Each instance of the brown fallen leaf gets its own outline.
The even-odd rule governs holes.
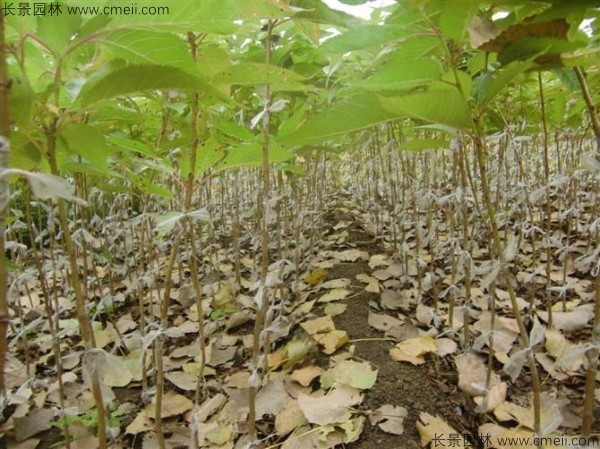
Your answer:
[[[419,421],[416,422],[416,426],[420,435],[422,447],[425,447],[433,441],[442,442],[447,442],[456,448],[465,447],[465,439],[454,429],[443,420],[437,416],[433,416],[425,412],[421,412],[419,416]]]
[[[437,351],[437,346],[435,341],[436,340],[429,336],[420,337],[409,339],[395,345],[390,351],[391,358],[396,361],[406,361],[411,363],[414,365],[419,365],[425,363],[424,354]]]
[[[275,419],[275,428],[277,435],[281,437],[286,435],[308,423],[303,413],[298,404],[297,400],[290,400],[282,410],[277,415]]]
[[[378,425],[379,428],[385,432],[397,435],[401,435],[404,431],[403,422],[408,415],[408,411],[403,407],[386,404],[377,409],[369,416],[369,420],[372,425]]]
[[[471,396],[481,396],[485,391],[486,383],[487,369],[482,359],[473,353],[469,352],[455,356],[455,363],[459,375],[458,388]],[[497,373],[492,373],[490,384],[490,388],[500,382],[500,378]]]
[[[344,385],[332,390],[326,395],[318,397],[303,395],[298,396],[298,404],[307,420],[311,423],[319,425],[337,424],[346,422],[350,419],[351,415],[350,407],[354,406],[362,402],[362,396],[358,389]]]
[[[14,418],[14,429],[15,439],[19,442],[23,441],[35,435],[51,428],[54,415],[53,410],[47,409],[33,409],[24,417]]]
[[[322,368],[314,365],[310,365],[296,370],[291,373],[291,377],[293,380],[306,387],[310,385],[314,379],[318,377],[326,371]]]
[[[162,417],[166,418],[179,415],[191,410],[193,406],[193,402],[184,396],[173,392],[168,392],[163,396],[162,411]],[[155,398],[151,403],[146,406],[145,410],[148,416],[155,416]]]

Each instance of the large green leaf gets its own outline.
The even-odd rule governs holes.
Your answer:
[[[516,61],[500,68],[494,72],[486,71],[479,75],[474,82],[472,96],[478,104],[485,104],[490,102],[496,94],[497,94],[517,76],[534,66],[532,61]]]
[[[307,144],[320,142],[353,131],[365,128],[373,124],[393,119],[395,115],[382,107],[377,96],[370,93],[362,93],[343,100],[333,106],[318,113],[310,118],[292,133],[279,138],[280,142],[292,144]]]
[[[442,68],[439,62],[433,59],[409,60],[399,61],[395,59],[384,66],[369,78],[352,83],[353,88],[372,90],[384,90],[401,89],[421,84],[427,81],[441,78],[442,74]]]
[[[238,85],[254,85],[270,83],[273,90],[285,90],[292,91],[297,90],[301,91],[314,89],[310,86],[303,84],[304,78],[300,75],[292,71],[277,66],[260,63],[246,62],[233,65],[218,73],[213,80],[213,84]]]
[[[40,5],[45,9],[45,13],[37,15],[37,39],[41,40],[55,55],[60,55],[62,51],[73,39],[81,25],[82,21],[81,15],[74,12],[68,15],[65,10],[65,6],[60,2],[53,2],[51,3],[35,3],[35,9]]]
[[[187,45],[182,39],[170,33],[159,32],[148,30],[120,30],[112,32],[107,35],[99,37],[94,41],[110,44],[109,51],[117,57],[121,57],[134,64],[152,64],[177,67],[191,73],[195,74],[195,64],[192,58]]]
[[[582,46],[582,43],[576,42],[570,42],[560,38],[542,37],[525,37],[506,46],[498,55],[498,61],[505,64],[515,60],[523,60],[538,56],[537,61],[543,64],[548,62],[552,62],[552,59],[559,60],[558,54],[563,53],[570,52],[575,50]],[[552,55],[556,55],[553,59]]]
[[[199,32],[205,32],[223,34],[230,34],[239,32],[241,26],[239,21],[254,22],[259,19],[279,19],[291,16],[295,13],[283,2],[278,2],[274,0],[200,0],[193,1],[187,0],[172,0],[160,4],[153,0],[139,0],[134,3],[125,3],[121,0],[109,0],[108,5],[114,8],[115,13],[111,14],[113,18],[112,24],[119,27],[123,26],[150,29],[166,29],[183,33],[193,30]],[[115,12],[129,6],[135,6],[137,14],[119,14]],[[142,8],[154,8],[155,14],[142,14]]]
[[[347,13],[329,8],[322,0],[293,0],[291,4],[297,8],[302,8],[302,10],[296,13],[295,18],[307,19],[317,23],[327,24],[337,26],[343,28],[357,27],[361,20]]]
[[[396,26],[376,25],[363,25],[363,26],[349,30],[339,35],[325,41],[320,48],[324,53],[345,53],[349,51],[370,48],[389,43],[399,39],[406,34],[404,30]]]
[[[60,142],[64,141],[64,146],[68,153],[72,154],[76,154],[84,158],[93,165],[98,172],[107,175],[111,172],[107,160],[109,154],[109,150],[102,132],[93,126],[85,124],[72,124],[59,134]]]
[[[85,85],[76,100],[84,107],[97,102],[120,95],[139,93],[150,90],[174,88],[196,90],[220,94],[199,76],[193,75],[180,69],[172,67],[152,65],[134,65],[116,69],[89,86]]]
[[[258,142],[256,143],[243,144],[228,150],[227,155],[221,163],[216,165],[216,170],[220,171],[231,168],[238,167],[258,166],[262,164],[262,143]],[[288,150],[275,143],[271,143],[269,150],[269,162],[273,163],[286,161],[292,158],[293,154]]]
[[[380,100],[383,107],[390,114],[398,117],[405,116],[433,123],[445,125],[460,129],[468,129],[472,127],[472,121],[469,107],[463,96],[456,89],[436,89],[407,95],[384,97],[380,95]]]
[[[443,38],[450,39],[460,44],[464,38],[471,19],[478,10],[479,6],[479,2],[465,0],[460,1],[445,1],[440,8],[442,8],[439,25]]]
[[[138,0],[134,2],[124,2],[120,0],[109,0],[106,5],[109,9],[102,8],[95,14],[109,12],[112,19],[111,25],[120,28],[124,26],[149,29],[167,29],[179,32],[189,30],[200,32],[227,34],[239,32],[241,24],[234,21],[254,22],[259,19],[280,19],[291,16],[295,13],[285,3],[272,0],[198,0],[194,1],[186,0],[172,0],[168,2],[158,3],[153,0]],[[83,7],[91,7],[89,0],[79,0],[72,2]],[[124,8],[131,8],[128,15],[123,13]],[[152,10],[154,14],[143,14]]]
[[[150,157],[158,157],[157,153],[148,145],[137,140],[130,139],[125,137],[115,136],[106,137],[107,142],[113,145],[119,149],[125,151],[138,153]]]
[[[209,169],[215,167],[219,162],[223,160],[225,156],[225,152],[222,147],[222,144],[214,138],[210,137],[197,148],[196,154],[194,174],[196,178],[204,173]],[[184,179],[187,179],[190,165],[189,151],[188,147],[181,150],[180,168],[181,174]]]

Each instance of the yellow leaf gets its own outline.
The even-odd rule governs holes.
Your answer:
[[[305,276],[304,281],[311,286],[315,286],[326,279],[330,273],[326,269],[322,268],[317,268]]]

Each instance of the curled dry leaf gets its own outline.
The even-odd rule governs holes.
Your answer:
[[[291,374],[291,378],[303,386],[309,386],[315,378],[320,376],[324,371],[322,367],[312,365],[310,366],[304,367],[296,370]]]
[[[186,373],[181,371],[172,371],[164,374],[166,379],[178,388],[187,391],[195,391],[198,381],[198,376],[190,373]]]
[[[218,393],[213,396],[205,401],[198,409],[197,413],[199,422],[206,422],[208,418],[218,411],[226,402],[226,397],[222,393]]]
[[[395,327],[399,327],[402,325],[402,321],[389,315],[377,314],[369,311],[368,318],[368,324],[374,328],[381,331],[388,331]]]
[[[471,396],[480,396],[485,392],[486,384],[487,368],[481,358],[474,354],[469,352],[455,356],[455,363],[459,375],[458,388]],[[496,373],[492,373],[490,384],[490,388],[499,383],[500,379]]]
[[[437,350],[437,354],[441,357],[454,353],[458,349],[458,345],[454,340],[447,338],[437,338],[436,341]]]
[[[269,382],[260,389],[256,397],[256,414],[258,418],[262,417],[264,415],[276,415],[284,408],[291,398],[288,394],[282,379],[280,373],[273,373],[273,376],[269,378]]]
[[[142,409],[136,416],[134,420],[127,426],[126,430],[126,434],[136,435],[143,432],[153,429],[154,427],[146,411]]]
[[[351,249],[338,252],[331,252],[331,256],[338,260],[345,262],[354,262],[359,259],[366,260],[370,258],[367,252],[356,249]]]
[[[336,330],[331,316],[327,315],[323,317],[301,323],[300,325],[314,340],[317,343],[323,347],[323,352],[327,354],[332,354],[339,348],[349,341],[347,332],[343,330]]]
[[[303,413],[298,404],[298,400],[290,400],[282,410],[277,415],[275,419],[275,429],[278,436],[284,436],[308,423]]]
[[[489,435],[490,440],[487,447],[499,449],[522,449],[523,446],[520,442],[524,439],[532,439],[534,435],[531,431],[521,428],[506,428],[493,423],[487,423],[479,426],[479,435],[485,435],[486,439]],[[519,440],[518,444],[513,443]]]
[[[369,389],[375,384],[377,377],[378,370],[374,368],[366,361],[361,363],[350,360],[346,360],[339,363],[321,375],[320,380],[322,388],[330,388],[334,386],[346,385],[360,389]]]
[[[425,363],[424,354],[437,351],[437,346],[435,340],[429,336],[420,337],[409,339],[399,343],[390,350],[390,355],[393,360],[398,361],[406,361],[411,363],[414,365],[419,365]]]
[[[351,416],[350,408],[362,402],[362,396],[358,389],[348,386],[341,386],[334,389],[327,394],[320,397],[301,395],[298,398],[298,404],[307,420],[311,423],[319,425],[337,424],[345,422],[349,420]]]
[[[335,316],[343,314],[346,310],[348,306],[347,304],[339,303],[331,303],[326,305],[324,309],[324,313],[330,316]]]
[[[13,418],[14,424],[14,435],[16,440],[20,442],[51,428],[54,417],[54,412],[50,409],[32,409],[26,416]]]
[[[594,313],[594,304],[586,304],[577,307],[571,311],[565,312],[557,312],[553,313],[553,324],[555,329],[562,330],[569,332],[572,332],[583,329],[593,317]],[[537,313],[540,318],[546,322],[548,321],[548,312],[544,311],[540,311]]]
[[[347,278],[337,278],[339,279],[334,279],[324,282],[321,287],[323,289],[343,289],[349,286],[351,282],[351,280]]]
[[[166,418],[179,415],[191,410],[193,406],[193,402],[184,396],[173,392],[168,392],[163,396],[162,411],[162,417]],[[155,416],[155,398],[151,403],[146,406],[145,410],[148,416]]]
[[[421,438],[421,444],[424,447],[431,443],[435,438],[437,442],[442,441],[452,442],[456,448],[465,447],[465,441],[456,430],[451,427],[443,420],[437,416],[433,416],[423,411],[419,416],[419,421],[416,422],[416,426]]]
[[[369,264],[368,262],[370,268],[374,268],[384,266],[388,266],[389,264],[389,256],[385,254],[378,254],[370,257],[369,262]]]
[[[485,413],[493,410],[505,401],[506,397],[507,389],[507,384],[504,382],[500,382],[490,388],[488,393],[480,397],[475,397],[474,400],[478,406],[477,411],[480,413]]]
[[[323,295],[319,298],[317,302],[328,302],[341,300],[346,298],[351,292],[350,290],[343,288],[334,288]]]
[[[377,409],[369,416],[369,420],[372,425],[378,425],[379,428],[384,431],[391,434],[400,435],[404,432],[403,421],[408,416],[408,412],[404,407],[398,406],[393,406],[389,404],[386,404]]]
[[[391,290],[387,289],[382,292],[381,297],[381,304],[384,308],[392,310],[405,309],[409,306],[410,298],[407,298],[403,292],[399,291]]]

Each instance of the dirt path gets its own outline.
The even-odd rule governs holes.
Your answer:
[[[404,433],[400,435],[389,434],[367,423],[359,440],[347,447],[355,449],[380,449],[384,448],[411,449],[422,447],[416,424],[421,412],[439,416],[459,431],[469,432],[476,424],[465,421],[469,418],[461,417],[462,406],[468,404],[455,386],[456,382],[453,368],[445,365],[437,356],[428,358],[425,364],[416,366],[406,362],[398,362],[391,360],[389,352],[395,342],[383,339],[383,334],[368,324],[369,302],[379,301],[380,295],[356,289],[357,294],[344,302],[349,306],[344,313],[333,318],[337,327],[347,331],[356,348],[355,353],[357,357],[368,361],[378,369],[377,381],[373,387],[365,392],[365,400],[362,406],[367,410],[374,410],[386,404],[407,408],[408,416],[404,421]],[[340,221],[348,221],[352,223],[346,230],[350,233],[346,243],[348,247],[366,251],[371,255],[383,253],[383,249],[376,241],[374,236],[365,231],[358,221],[356,215],[338,212],[330,213],[327,220],[332,227]],[[372,270],[366,261],[358,261],[351,263],[341,263],[333,267],[330,272],[330,279],[343,278],[355,279],[356,274],[370,274]],[[467,416],[473,416],[470,412]]]

